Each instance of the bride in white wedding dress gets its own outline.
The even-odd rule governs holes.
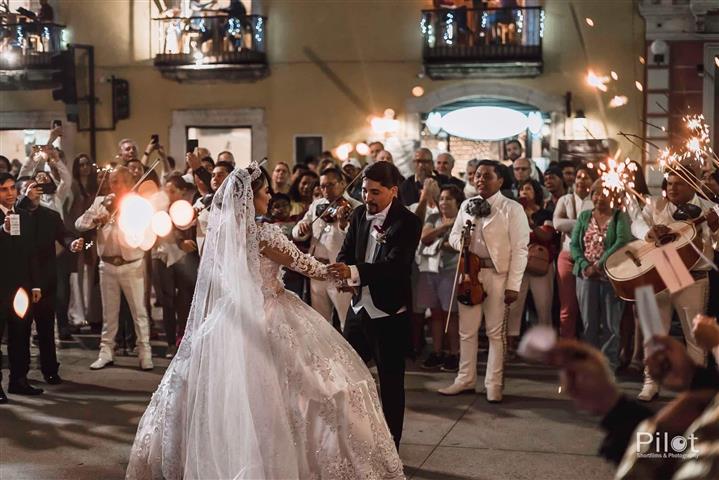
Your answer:
[[[236,169],[215,193],[196,290],[183,340],[139,424],[127,471],[127,479],[385,479],[404,478],[402,465],[384,418],[372,376],[354,350],[322,316],[285,289],[280,279],[282,265],[314,278],[327,278],[326,266],[299,251],[275,226],[255,223],[255,215],[265,215],[269,197],[266,177],[255,164],[247,169]]]

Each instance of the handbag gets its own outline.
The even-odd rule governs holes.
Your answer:
[[[540,276],[545,275],[549,271],[550,259],[550,252],[546,246],[537,243],[533,243],[528,246],[528,257],[526,269],[525,271],[529,274],[535,276]]]

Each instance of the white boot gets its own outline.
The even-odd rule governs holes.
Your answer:
[[[501,386],[494,385],[486,387],[486,398],[489,403],[500,403],[503,399],[503,394],[502,390],[503,390]]]
[[[95,370],[102,369],[109,365],[113,365],[113,359],[112,348],[105,346],[101,346],[99,354],[97,360],[90,365],[90,369]]]
[[[146,348],[138,347],[138,353],[139,365],[142,370],[148,371],[153,369],[154,365],[152,359],[152,352],[150,348]]]
[[[658,395],[660,390],[659,386],[649,375],[645,373],[644,382],[641,392],[638,394],[637,399],[643,402],[650,402],[655,399]]]
[[[114,362],[111,358],[109,359],[100,355],[95,362],[94,362],[90,365],[90,369],[95,370],[97,370],[105,368],[106,366],[113,365]]]
[[[472,384],[453,383],[449,386],[438,390],[438,393],[448,396],[452,396],[460,394],[466,392],[470,392],[474,393],[476,387]]]

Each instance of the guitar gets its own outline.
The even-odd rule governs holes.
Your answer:
[[[676,250],[687,269],[691,270],[701,258],[697,251],[703,251],[703,240],[697,227],[706,220],[707,213],[690,221],[677,221],[666,226],[672,231],[655,242],[640,240],[632,241],[609,256],[605,264],[605,269],[608,279],[612,284],[617,295],[624,300],[635,301],[635,289],[640,286],[652,285],[656,294],[667,289],[654,265],[656,256],[660,254],[659,247],[670,246]]]

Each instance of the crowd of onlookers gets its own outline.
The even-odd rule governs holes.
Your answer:
[[[154,138],[141,152],[135,140],[121,139],[115,160],[103,168],[85,153],[69,159],[52,144],[63,133],[60,126],[52,131],[47,146],[34,147],[27,161],[17,166],[0,156],[0,205],[2,212],[3,263],[19,274],[2,283],[2,330],[7,330],[11,393],[37,394],[43,391],[28,383],[30,327],[34,324],[42,372],[49,384],[61,383],[55,351],[55,321],[58,340],[69,341],[84,328],[101,334],[100,353],[90,368],[99,369],[111,364],[118,349],[136,353],[141,369],[153,369],[151,342],[164,334],[164,355],[172,359],[182,338],[193,295],[213,193],[236,167],[232,152],[213,154],[201,146],[186,155],[184,171]],[[621,414],[647,418],[649,414],[620,396],[611,382],[615,373],[634,366],[646,377],[638,400],[649,401],[658,396],[660,383],[674,389],[679,383],[654,367],[657,349],[645,350],[633,307],[617,296],[603,268],[608,256],[635,238],[654,240],[661,225],[692,217],[688,204],[707,211],[719,191],[719,173],[694,171],[708,194],[702,199],[679,176],[667,175],[660,200],[641,205],[623,204],[604,188],[592,167],[570,162],[551,163],[543,172],[525,155],[519,140],[506,141],[504,161],[470,160],[458,179],[452,155],[420,148],[413,154],[413,174],[401,180],[397,198],[424,222],[413,271],[412,348],[421,369],[458,372],[460,357],[460,319],[454,287],[460,253],[448,240],[457,218],[478,194],[479,165],[492,165],[501,180],[500,195],[519,202],[529,225],[528,259],[516,300],[509,306],[506,327],[508,358],[514,357],[520,337],[532,324],[554,327],[561,339],[550,359],[568,375],[575,370],[589,369],[594,383],[590,385],[571,374],[572,395],[593,406],[600,386],[610,400],[591,408],[610,417],[604,428],[622,430],[621,439],[611,438],[606,455],[619,461],[612,447],[629,442]],[[329,151],[302,164],[274,163],[269,169],[272,197],[267,216],[258,220],[274,223],[301,249],[324,263],[335,263],[352,210],[362,202],[361,172],[365,164],[394,160],[380,142],[372,142],[368,157],[337,161]],[[710,260],[691,267],[695,284],[677,293],[662,292],[656,295],[667,335],[673,318],[681,325],[687,348],[669,362],[687,362],[712,380],[716,337],[716,323],[712,316],[696,322],[689,312],[716,315],[717,304],[707,300],[717,285]],[[148,247],[123,242],[115,217],[119,199],[132,190],[161,193],[163,209],[184,198],[193,205],[194,221],[186,228],[175,227]],[[338,291],[331,282],[311,280],[289,270],[284,273],[286,285],[341,330],[350,304],[350,294]],[[709,218],[702,228],[705,259],[714,260],[719,219]],[[12,309],[20,286],[29,292],[28,322]],[[639,167],[634,183],[639,194],[650,195]],[[11,233],[13,216],[19,217],[20,232]],[[685,378],[683,389],[693,381]],[[161,318],[151,317],[161,309]]]
[[[66,160],[61,150],[50,147],[62,129],[54,130],[48,147],[35,148],[27,161],[16,167],[0,156],[0,171],[12,174],[20,195],[25,195],[28,183],[53,186],[40,195],[40,204],[58,213],[67,231],[90,245],[77,255],[58,248],[56,310],[59,339],[66,342],[86,324],[95,332],[116,324],[112,341],[105,332],[104,364],[111,361],[116,342],[131,351],[137,347],[150,368],[149,339],[158,337],[151,316],[154,307],[161,307],[168,357],[175,353],[189,308],[203,244],[211,195],[236,166],[231,152],[219,152],[215,158],[202,146],[187,155],[185,171],[179,172],[162,145],[152,141],[141,151],[133,139],[120,140],[116,157],[109,167],[101,168],[85,153]],[[523,331],[531,324],[554,325],[562,338],[582,338],[603,350],[614,370],[641,364],[642,342],[632,311],[615,294],[602,269],[607,256],[630,240],[642,215],[629,208],[621,208],[604,194],[593,169],[569,162],[552,163],[543,173],[531,159],[524,157],[521,142],[513,139],[505,143],[505,158],[499,165],[503,180],[501,194],[521,203],[530,226],[529,259],[517,301],[511,305],[507,333],[511,356]],[[412,344],[423,368],[456,371],[458,359],[457,301],[451,297],[459,253],[449,245],[448,236],[464,201],[477,195],[474,178],[480,159],[468,161],[464,172],[455,172],[453,156],[446,152],[434,157],[430,149],[418,148],[413,157],[414,174],[400,182],[398,199],[425,222],[415,264]],[[343,241],[342,228],[353,208],[362,201],[360,174],[364,163],[394,160],[380,142],[372,142],[367,159],[349,158],[339,163],[328,151],[304,164],[274,163],[270,169],[273,196],[266,221],[278,224],[299,247],[326,262],[332,262]],[[192,202],[197,218],[187,231],[173,227],[171,234],[162,238],[149,250],[120,248],[112,234],[98,236],[114,207],[113,199],[132,189],[141,178],[166,194],[166,206],[181,198]],[[338,305],[332,288],[313,288],[312,282],[295,272],[286,272],[286,285],[328,317],[342,324],[346,297]],[[103,297],[101,276],[140,258],[142,285],[106,285]],[[321,210],[343,197],[336,219],[327,222]],[[649,192],[639,168],[634,189],[647,196]],[[704,178],[708,190],[719,190],[714,173]],[[147,318],[148,328],[140,326],[133,328],[132,317]],[[450,328],[445,335],[444,322],[448,316]],[[120,314],[108,314],[108,304]]]

